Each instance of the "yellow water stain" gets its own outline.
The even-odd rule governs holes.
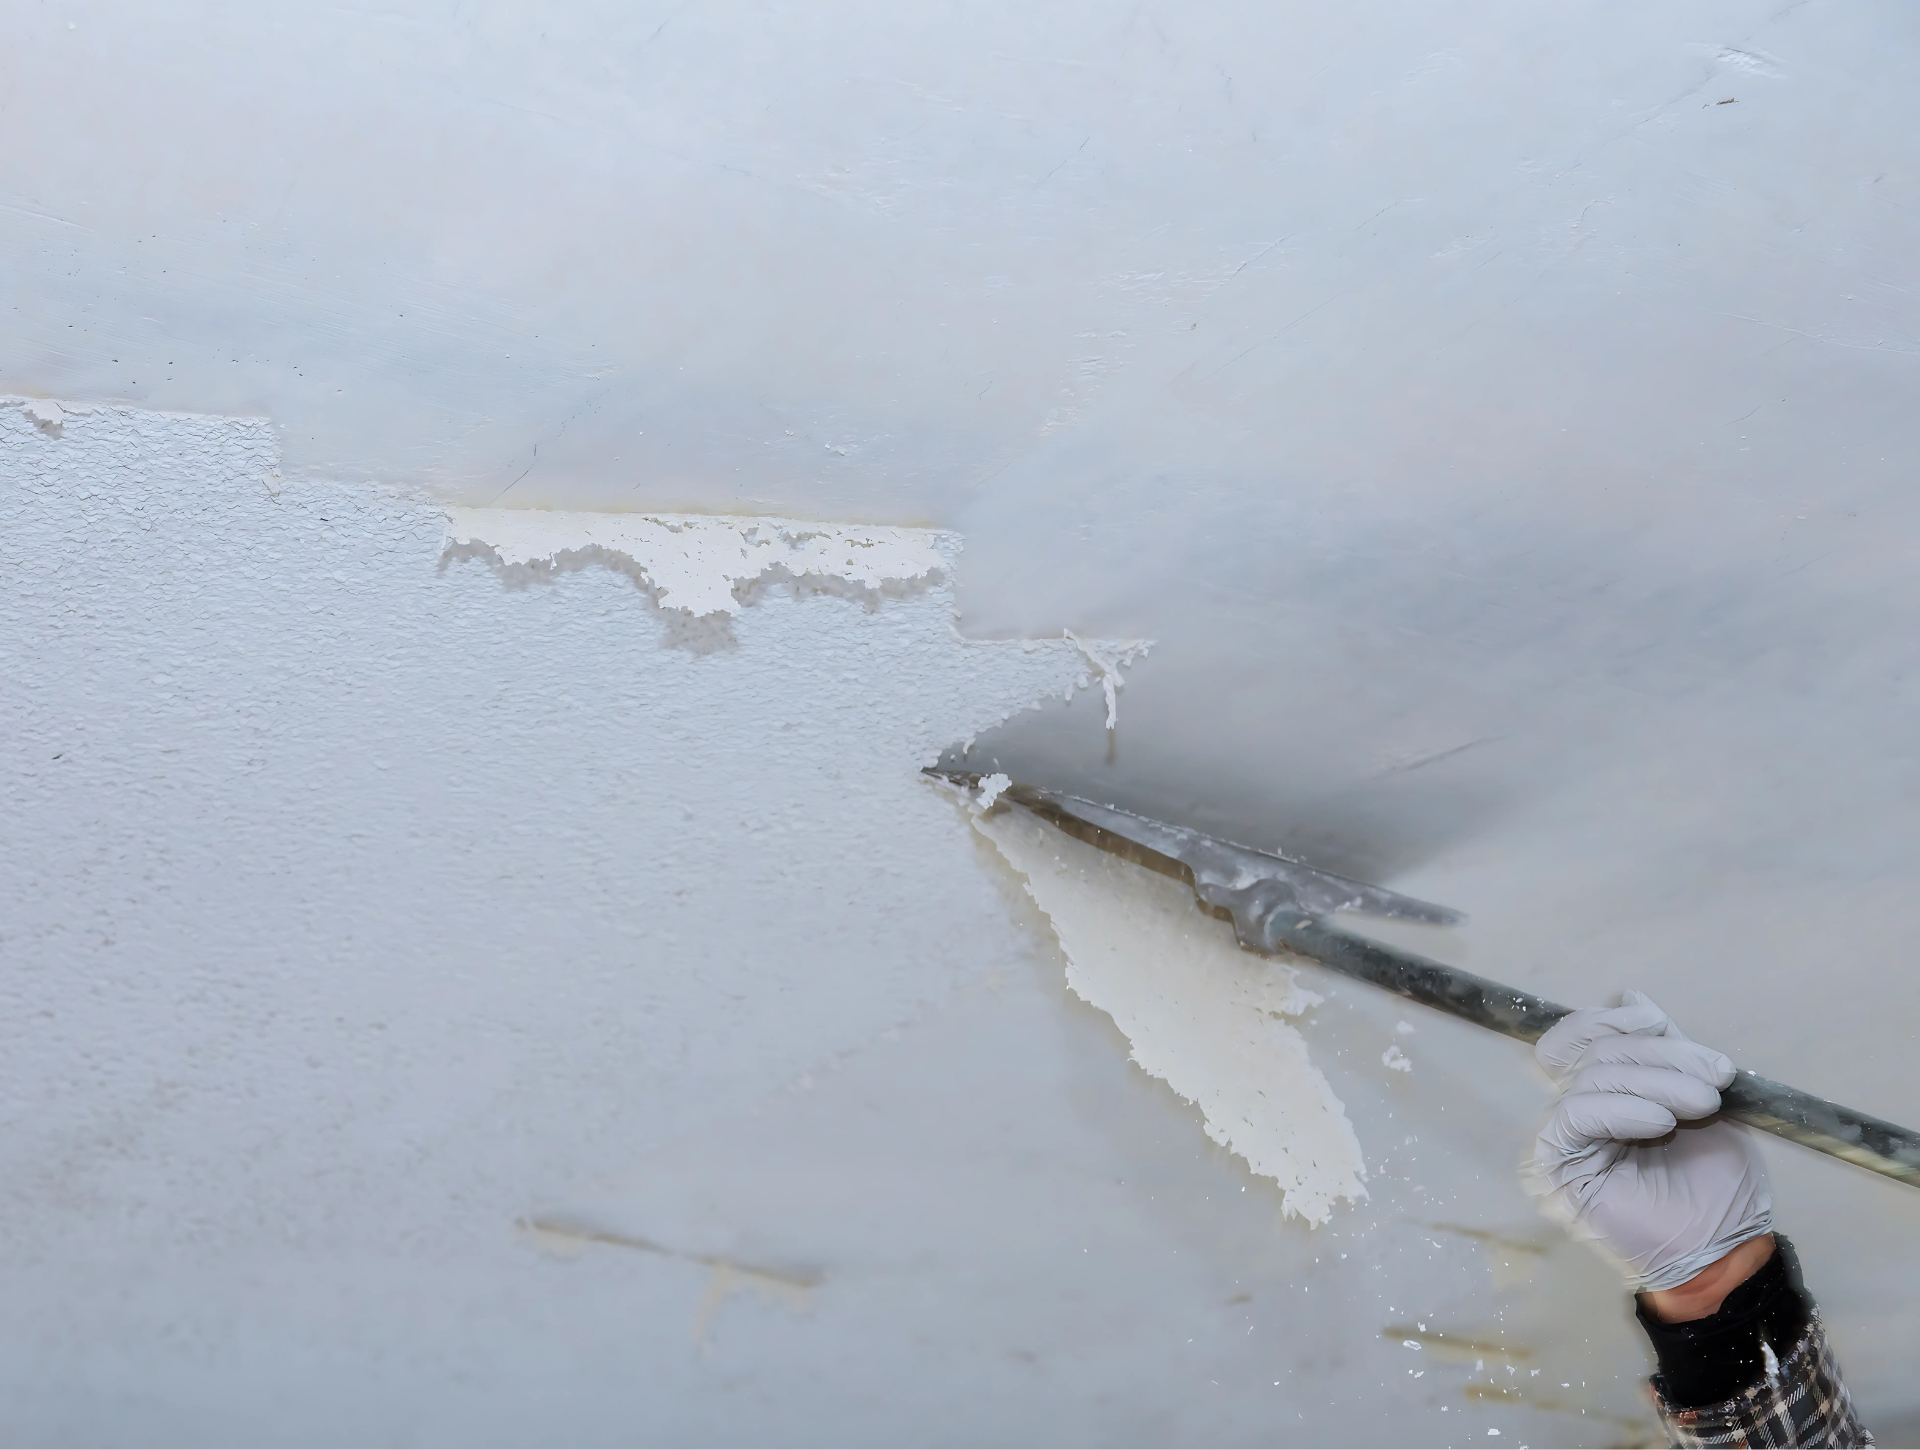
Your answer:
[[[1532,1348],[1508,1345],[1496,1339],[1479,1337],[1475,1335],[1424,1329],[1414,1325],[1390,1325],[1381,1330],[1383,1337],[1401,1343],[1411,1341],[1443,1360],[1452,1362],[1486,1358],[1497,1358],[1513,1362],[1525,1362],[1533,1357]]]
[[[749,1292],[764,1302],[777,1303],[797,1312],[807,1307],[811,1290],[820,1284],[824,1275],[816,1269],[794,1270],[747,1264],[722,1256],[679,1251],[639,1237],[551,1219],[518,1219],[515,1226],[544,1252],[566,1259],[576,1258],[589,1246],[613,1247],[698,1264],[709,1269],[707,1289],[696,1311],[691,1333],[695,1344],[703,1346],[715,1315],[728,1299],[740,1292]]]
[[[1552,1242],[1542,1239],[1516,1237],[1496,1230],[1449,1223],[1427,1224],[1429,1230],[1467,1238],[1481,1244],[1492,1287],[1496,1291],[1530,1282],[1537,1268],[1554,1246]]]

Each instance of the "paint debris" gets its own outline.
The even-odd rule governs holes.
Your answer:
[[[1026,879],[1028,891],[1049,919],[1069,960],[1067,983],[1077,995],[1108,1013],[1131,1043],[1131,1059],[1202,1110],[1207,1136],[1241,1156],[1255,1173],[1273,1179],[1283,1191],[1283,1213],[1324,1224],[1339,1201],[1366,1197],[1364,1156],[1343,1106],[1322,1073],[1310,1063],[1305,1040],[1288,1021],[1322,999],[1299,984],[1291,968],[1240,949],[1229,925],[1201,911],[1188,886],[1067,836],[1020,806],[974,817],[974,824]]]
[[[1071,631],[1063,631],[1064,636],[1078,648],[1097,673],[1106,705],[1106,729],[1113,731],[1117,725],[1117,693],[1126,683],[1121,671],[1150,650],[1155,642],[1151,640],[1112,641],[1083,639]],[[1084,675],[1075,687],[1082,688],[1092,681]]]
[[[1409,1074],[1414,1065],[1397,1044],[1389,1045],[1382,1055],[1382,1064],[1392,1070]]]
[[[1513,1360],[1527,1361],[1534,1353],[1530,1347],[1510,1345],[1496,1338],[1497,1332],[1490,1331],[1485,1338],[1457,1334],[1449,1338],[1443,1331],[1429,1331],[1424,1324],[1410,1325],[1388,1325],[1382,1331],[1383,1338],[1400,1340],[1405,1347],[1423,1349],[1448,1362],[1465,1364],[1468,1360],[1476,1360],[1483,1369],[1485,1357],[1491,1353],[1504,1361]]]
[[[823,524],[776,518],[673,514],[616,514],[533,510],[448,508],[448,542],[485,546],[505,564],[558,563],[568,555],[596,548],[624,556],[640,571],[664,608],[683,610],[696,617],[738,613],[738,587],[779,571],[793,578],[828,577],[876,591],[888,584],[924,580],[947,569],[961,542],[958,535],[923,529]]]
[[[1003,773],[993,773],[981,779],[979,783],[979,792],[975,802],[975,809],[981,813],[991,809],[1001,794],[1012,786],[1011,778]]]

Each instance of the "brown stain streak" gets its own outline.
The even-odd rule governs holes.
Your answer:
[[[525,1231],[579,1243],[622,1248],[698,1264],[704,1267],[803,1291],[817,1287],[824,1276],[817,1270],[785,1270],[743,1263],[721,1256],[678,1251],[645,1239],[550,1219],[520,1219],[516,1225]]]
[[[1487,1243],[1513,1252],[1542,1256],[1550,1252],[1551,1245],[1543,1241],[1512,1238],[1492,1230],[1447,1223],[1432,1223],[1424,1226],[1434,1231],[1449,1233]]]
[[[1440,1354],[1459,1357],[1498,1357],[1513,1361],[1525,1361],[1533,1358],[1532,1348],[1511,1346],[1494,1340],[1462,1335],[1449,1335],[1442,1331],[1422,1330],[1412,1325],[1388,1325],[1381,1332],[1383,1337],[1397,1341],[1411,1340]]]

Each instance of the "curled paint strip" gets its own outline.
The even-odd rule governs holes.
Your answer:
[[[1125,641],[1085,640],[1070,631],[1063,631],[1064,637],[1075,645],[1099,674],[1107,709],[1106,728],[1110,731],[1117,727],[1117,693],[1126,684],[1121,669],[1130,665],[1153,647],[1155,641],[1138,639]]]

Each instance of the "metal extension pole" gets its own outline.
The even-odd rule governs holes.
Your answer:
[[[1363,940],[1283,908],[1267,918],[1267,949],[1291,951],[1336,971],[1525,1042],[1534,1042],[1572,1009],[1440,963]],[[1920,1133],[1854,1110],[1742,1069],[1721,1095],[1724,1116],[1920,1188]]]

